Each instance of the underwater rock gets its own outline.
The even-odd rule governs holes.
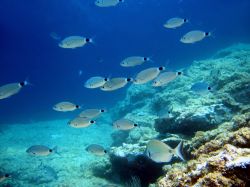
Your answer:
[[[175,164],[167,173],[165,177],[158,182],[158,185],[162,187],[183,186],[241,186],[245,186],[249,185],[250,179],[248,174],[246,174],[250,172],[250,161],[246,158],[250,158],[250,149],[246,149],[237,148],[229,144],[227,144],[221,148],[221,147],[217,150],[209,153],[198,156],[196,160],[189,161],[187,164],[182,166]]]
[[[198,148],[194,149],[191,154],[193,159],[185,163],[181,163],[175,164],[170,168],[166,168],[166,176],[158,181],[158,185],[162,187],[183,186],[250,186],[250,179],[249,175],[250,169],[250,127],[243,127],[234,132],[234,127],[232,121],[231,123],[225,123],[223,127],[224,127],[224,132],[221,128],[217,133],[213,130],[211,137],[203,141],[208,142],[203,145],[199,144]],[[209,131],[207,132],[197,132],[196,135],[189,143],[192,144],[201,139],[197,137],[204,137]],[[249,120],[245,122],[245,126],[249,126]],[[225,128],[226,126],[232,127],[226,130]]]
[[[28,175],[23,177],[25,179],[23,180],[28,180],[30,184],[35,185],[47,185],[45,184],[50,183],[58,179],[57,173],[52,167],[44,165],[40,165],[39,167],[35,168],[33,168],[33,172]]]
[[[210,59],[196,61],[184,71],[183,75],[174,80],[164,87],[154,88],[149,84],[141,85],[131,85],[128,90],[125,100],[121,101],[114,109],[113,117],[118,118],[125,116],[132,120],[142,124],[142,133],[138,128],[128,132],[124,137],[117,135],[117,141],[114,137],[114,144],[120,147],[111,147],[111,162],[113,167],[112,172],[118,171],[118,178],[126,178],[121,176],[128,171],[122,169],[127,168],[128,162],[135,160],[145,150],[146,142],[158,137],[173,148],[180,140],[186,140],[184,144],[184,153],[186,158],[190,161],[164,166],[166,175],[155,184],[162,187],[169,186],[186,186],[250,186],[250,162],[248,158],[250,157],[250,106],[249,102],[250,94],[250,45],[239,44],[220,51]],[[201,81],[205,81],[212,87],[212,91],[205,95],[199,95],[195,93],[190,89],[193,84]],[[120,167],[116,161],[116,159],[122,162]],[[166,115],[162,115],[162,111],[167,111]],[[133,176],[130,174],[127,181]]]
[[[189,111],[183,111],[179,116],[175,118],[171,118],[159,119],[155,120],[155,130],[163,134],[166,133],[179,133],[187,135],[191,135],[198,131],[204,131],[212,129],[222,122],[227,120],[231,118],[231,116],[224,115],[227,114],[229,110],[225,107],[218,104],[218,105],[203,106],[198,108],[193,109],[189,109]]]
[[[110,150],[110,154],[115,156],[122,157],[126,157],[130,155],[134,155],[143,154],[144,150],[145,152],[146,146],[145,144],[144,146],[137,144],[129,144],[123,143],[123,145],[118,147],[111,147]]]
[[[113,140],[112,146],[118,146],[122,145],[123,141],[124,143],[126,139],[129,135],[129,131],[120,131],[118,130],[116,131],[112,133],[111,132],[111,136]]]
[[[147,186],[151,183],[152,183],[156,182],[157,178],[161,176],[163,172],[162,168],[163,164],[156,163],[144,155],[140,155],[132,156],[128,157],[123,157],[111,156],[110,160],[112,164],[112,173],[113,173],[119,176],[119,181],[123,182],[128,184],[128,180],[129,181],[134,177],[139,178],[136,180],[140,180],[141,187],[142,186]]]
[[[118,104],[114,109],[117,117],[127,116],[136,120],[149,128],[152,123],[157,131],[162,134],[169,133],[179,133],[191,136],[197,131],[206,131],[216,128],[218,124],[228,121],[237,113],[243,111],[249,111],[249,107],[245,106],[249,104],[250,92],[250,45],[238,44],[225,49],[221,51],[211,59],[202,60],[193,62],[191,66],[186,69],[184,74],[164,87],[158,88],[153,88],[150,84],[140,85],[131,85],[128,89],[125,99]],[[212,91],[206,95],[198,95],[191,91],[191,86],[195,83],[201,81],[205,81],[212,87]],[[157,119],[157,115],[160,111],[168,109],[171,114],[169,117]]]

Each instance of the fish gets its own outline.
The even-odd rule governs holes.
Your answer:
[[[138,124],[137,124],[132,121],[128,119],[120,119],[118,120],[113,123],[113,127],[116,129],[121,130],[129,130],[135,128],[133,127],[138,127]]]
[[[11,83],[4,85],[0,87],[0,99],[5,99],[10,97],[20,92],[21,89],[29,84],[27,81],[22,81],[24,82]]]
[[[67,49],[73,49],[85,46],[88,43],[93,43],[93,40],[90,38],[88,38],[80,36],[71,36],[67,37],[60,41],[58,45],[59,47]]]
[[[69,125],[74,128],[84,128],[90,126],[91,124],[95,124],[96,122],[93,120],[86,118],[77,117],[72,120],[68,122],[68,126]]]
[[[161,73],[156,79],[155,78],[152,84],[153,87],[156,87],[165,86],[172,81],[176,79],[176,77],[180,76],[181,74],[182,76],[182,72],[165,72]]]
[[[83,111],[79,114],[79,117],[83,118],[87,118],[92,119],[97,117],[101,114],[107,111],[104,109],[87,109]]]
[[[185,161],[184,157],[182,155],[181,151],[183,144],[182,140],[175,149],[173,149],[163,142],[158,140],[150,140],[147,145],[146,148],[146,154],[149,158],[155,162],[160,163],[166,163],[171,161],[174,155],[178,157],[183,161]]]
[[[196,93],[200,95],[204,95],[207,94],[212,91],[212,87],[210,87],[208,83],[204,82],[197,82],[195,83],[191,86],[191,90]]]
[[[187,33],[183,36],[182,37],[180,40],[180,42],[187,44],[190,44],[198,42],[202,40],[207,37],[211,36],[211,32],[206,32],[198,30],[195,30],[191,31]]]
[[[144,63],[145,62],[150,61],[150,58],[149,57],[135,56],[130,56],[132,57],[128,57],[123,60],[120,64],[122,67],[132,67],[140,65]]]
[[[88,152],[98,156],[104,156],[107,152],[108,151],[104,149],[101,145],[96,144],[92,144],[88,146],[85,150],[88,151]]]
[[[154,67],[143,70],[136,75],[136,77],[133,82],[135,84],[144,84],[151,81],[157,77],[160,73],[161,72],[166,69],[164,68],[166,67],[160,66],[162,67]]]
[[[95,3],[96,6],[101,7],[113,7],[118,5],[120,3],[125,1],[123,0],[96,0]]]
[[[61,38],[57,33],[53,32],[51,32],[50,35],[51,38],[55,40],[61,40]]]
[[[164,108],[162,109],[157,112],[157,116],[161,119],[167,119],[171,117],[172,117],[172,113],[170,109],[169,111],[169,108]]]
[[[98,88],[102,87],[109,79],[110,78],[107,78],[99,76],[95,76],[90,78],[84,83],[84,87],[91,89]]]
[[[174,18],[169,19],[164,25],[164,27],[170,29],[174,29],[178,27],[181,27],[183,24],[188,22],[189,21],[185,18],[174,17]]]
[[[64,112],[74,111],[74,110],[82,108],[80,107],[81,106],[70,102],[64,101],[59,103],[58,103],[53,106],[53,108],[55,111]]]
[[[133,80],[132,78],[128,78],[120,77],[118,78],[113,78],[106,82],[100,89],[103,91],[112,91],[122,88],[126,86],[128,82],[132,82]]]
[[[0,173],[0,183],[11,177],[10,174],[4,173]]]
[[[25,151],[28,153],[28,154],[36,156],[47,156],[53,153],[56,153],[57,151],[57,147],[55,147],[52,149],[46,146],[42,145],[34,145],[30,147]]]

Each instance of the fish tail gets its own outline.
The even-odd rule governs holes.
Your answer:
[[[183,142],[184,141],[181,141],[174,150],[174,154],[178,157],[183,161],[185,161],[185,160],[182,154]]]

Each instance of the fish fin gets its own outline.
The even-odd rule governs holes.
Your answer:
[[[58,152],[58,146],[56,146],[52,149],[54,153],[60,156],[62,155]]]
[[[30,86],[34,86],[34,84],[32,84],[29,80],[29,76],[25,78],[24,83],[26,87],[27,85]]]
[[[212,29],[212,30],[208,32],[208,37],[211,36],[209,37],[216,38],[215,34],[216,28]]]
[[[155,56],[153,55],[152,55],[145,58],[149,59],[145,62],[154,63],[155,63],[155,61],[151,59]]]
[[[183,142],[184,141],[181,141],[174,150],[174,154],[178,157],[183,161],[185,161],[185,160],[182,154]]]
[[[168,59],[166,59],[164,65],[164,67],[168,69],[170,62],[170,60]]]
[[[92,36],[94,37],[88,38],[90,39],[90,43],[94,45],[95,47],[97,43],[96,40],[96,35]]]

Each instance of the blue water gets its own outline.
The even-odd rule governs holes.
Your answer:
[[[110,8],[99,8],[94,5],[94,1],[88,0],[52,0],[36,1],[0,0],[0,62],[1,68],[0,85],[11,82],[18,82],[28,78],[33,85],[24,89],[21,93],[0,103],[1,123],[29,122],[31,120],[41,120],[62,118],[66,116],[50,110],[54,103],[63,100],[70,100],[86,106],[95,106],[110,107],[125,96],[125,88],[114,93],[105,93],[98,90],[88,90],[83,87],[84,81],[89,77],[94,75],[113,76],[134,76],[141,67],[126,69],[119,66],[119,62],[124,58],[130,55],[143,55],[152,57],[154,63],[143,66],[162,65],[168,63],[169,68],[174,70],[188,66],[193,60],[207,57],[212,53],[221,48],[233,43],[250,41],[249,32],[250,34],[249,14],[250,2],[246,0],[237,1],[233,0],[204,0],[200,1],[192,0],[172,1],[160,0],[142,0],[138,1],[128,0],[116,7]],[[95,44],[72,50],[63,49],[58,47],[57,42],[49,36],[52,31],[63,37],[71,35],[82,35],[94,38]],[[194,45],[185,45],[179,42],[179,38],[186,32],[192,29],[201,29],[214,32],[214,36]],[[167,19],[176,16],[187,17],[191,22],[175,30],[166,30],[162,25]],[[78,71],[83,70],[83,75],[79,78]]]
[[[23,88],[21,92],[7,99],[0,100],[0,141],[2,145],[0,149],[0,172],[4,169],[14,174],[14,184],[20,184],[20,186],[36,186],[40,182],[36,180],[37,174],[45,170],[56,176],[48,182],[48,186],[54,186],[61,184],[83,187],[93,186],[92,174],[88,172],[92,163],[99,160],[83,151],[84,147],[92,143],[96,143],[108,147],[113,143],[110,135],[114,131],[111,127],[109,112],[96,124],[86,129],[75,129],[66,125],[68,121],[77,115],[79,111],[68,113],[57,112],[52,109],[53,105],[62,101],[71,101],[85,108],[104,108],[108,110],[125,98],[128,87],[112,92],[104,92],[97,89],[88,89],[84,87],[84,82],[90,77],[98,75],[108,77],[134,77],[137,72],[145,68],[153,66],[167,66],[167,70],[179,70],[187,67],[197,60],[210,58],[217,51],[230,45],[241,42],[250,43],[250,0],[127,0],[115,7],[107,8],[100,8],[94,5],[94,0],[25,0],[0,0],[0,86],[9,83],[27,80],[32,84]],[[53,32],[63,38],[72,35],[80,35],[93,38],[94,43],[75,49],[64,49],[59,47],[58,42],[49,35]],[[54,155],[40,159],[29,157],[24,150],[34,144],[41,144],[51,147],[58,146],[62,156]],[[187,32],[196,29],[212,32],[212,36],[194,44],[187,45],[180,42],[180,37]],[[122,59],[136,55],[151,57],[153,62],[132,68],[124,68],[119,65]],[[169,18],[178,16],[186,18],[191,21],[178,29],[168,30],[162,26]],[[106,184],[105,179],[101,178],[98,184]],[[40,170],[40,161],[44,164]],[[41,181],[41,186],[47,183]],[[78,76],[81,69],[82,75]]]

